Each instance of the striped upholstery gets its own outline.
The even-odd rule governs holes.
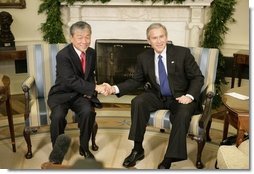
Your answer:
[[[50,110],[47,104],[47,96],[51,86],[55,83],[56,73],[55,69],[56,65],[56,56],[57,52],[65,46],[65,44],[39,44],[37,45],[32,45],[28,46],[28,57],[29,55],[28,64],[28,72],[30,76],[24,83],[34,83],[34,85],[28,85],[31,86],[30,93],[30,115],[25,121],[25,125],[31,127],[37,127],[43,125],[48,125],[50,120],[49,119]]]
[[[218,49],[196,47],[194,48],[190,48],[191,52],[195,58],[196,61],[200,67],[201,71],[205,78],[204,81],[204,85],[202,88],[202,93],[205,89],[206,90],[205,92],[211,91],[215,92],[215,88],[214,84],[216,76],[217,65],[219,52]],[[169,118],[170,114],[170,110],[158,110],[156,111],[151,113],[148,125],[151,126],[162,129],[169,129],[171,128],[171,124]],[[192,118],[189,129],[189,133],[195,135],[199,135],[200,131],[201,131],[198,123],[201,116],[201,114],[196,115],[192,116]]]
[[[40,44],[36,45],[29,45],[27,50],[28,56],[28,67],[29,77],[24,81],[22,85],[22,89],[24,93],[25,99],[25,111],[24,115],[25,119],[25,127],[23,133],[23,135],[27,145],[27,152],[25,156],[26,159],[30,159],[33,155],[32,151],[31,132],[36,131],[39,127],[50,124],[50,109],[47,104],[48,93],[51,87],[54,85],[56,77],[56,55],[60,50],[66,46],[66,44]],[[91,136],[92,150],[97,151],[99,147],[95,144],[95,139],[98,127],[96,120],[92,129]],[[68,114],[66,118],[67,123],[76,123],[76,119],[75,113],[69,110]]]

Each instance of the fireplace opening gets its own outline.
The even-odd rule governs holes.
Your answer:
[[[127,40],[107,39],[98,39],[95,43],[95,47],[97,58],[96,79],[98,84],[106,82],[112,85],[122,82],[132,77],[135,69],[137,55],[144,51],[150,47],[146,40]],[[144,87],[141,87],[128,94],[135,95],[140,94]]]

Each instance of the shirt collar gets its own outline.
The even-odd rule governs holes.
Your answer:
[[[154,51],[155,52],[155,56],[157,59],[159,55],[160,55],[164,58],[166,58],[166,53],[167,47],[165,47],[163,51],[161,52],[163,53],[158,54],[160,53],[158,53]]]
[[[78,55],[80,58],[81,52],[81,51],[76,48],[73,46],[73,47],[75,51]]]

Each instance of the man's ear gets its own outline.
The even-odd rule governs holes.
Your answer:
[[[148,44],[151,45],[150,41],[151,40],[147,39]]]

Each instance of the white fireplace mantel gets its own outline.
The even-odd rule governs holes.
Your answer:
[[[92,26],[93,34],[93,46],[96,39],[146,39],[146,34],[145,36],[146,29],[152,22],[159,22],[163,24],[167,27],[169,35],[169,40],[173,41],[174,44],[185,46],[199,46],[205,23],[205,7],[209,6],[213,0],[186,0],[183,4],[171,3],[170,4],[156,3],[152,4],[151,0],[143,3],[139,2],[134,2],[131,0],[112,0],[109,2],[104,4],[99,2],[94,3],[92,2],[75,2],[73,5],[69,6],[65,3],[60,4],[69,10],[63,16],[69,25],[65,26],[67,30],[74,22],[81,20],[87,21]]]
[[[142,3],[143,2],[135,2],[131,0],[112,0],[109,2],[105,3],[97,2],[93,2],[89,1],[84,3],[82,2],[76,2],[73,4],[74,6],[77,5],[94,6],[131,6],[210,6],[210,3],[214,0],[187,0],[185,1],[181,4],[173,2],[168,4],[163,4],[165,3],[161,2],[152,3],[152,1],[148,0]],[[67,5],[67,3],[65,2],[64,2],[60,4]]]

